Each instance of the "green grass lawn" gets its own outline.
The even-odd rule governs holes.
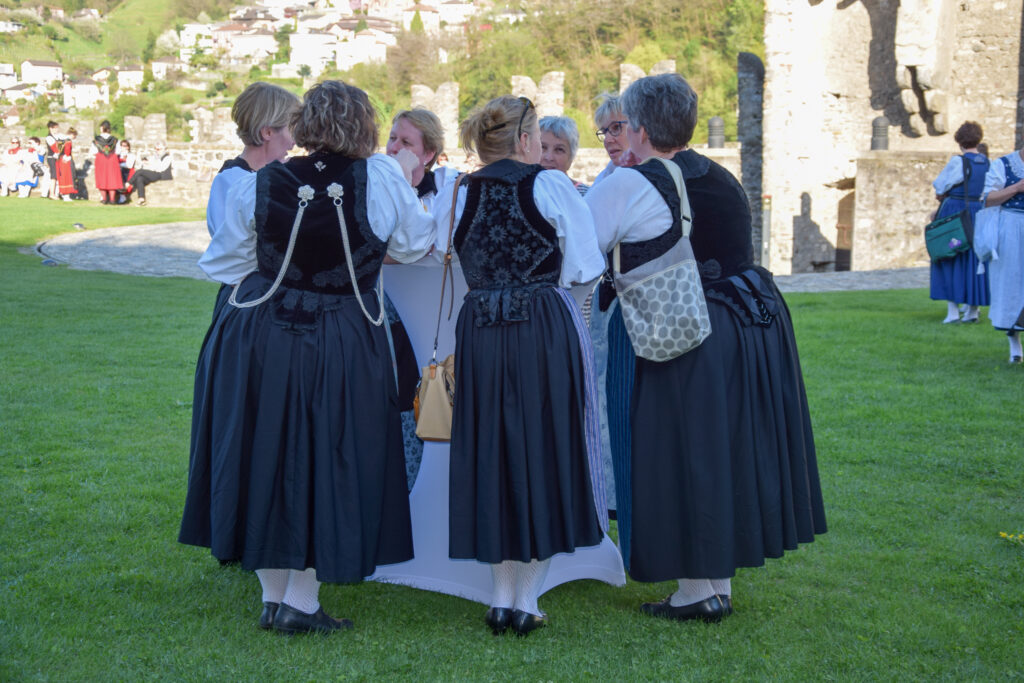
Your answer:
[[[323,586],[320,599],[329,613],[354,619],[356,631],[329,637],[279,637],[256,628],[261,596],[253,574],[220,565],[204,550],[175,543],[186,484],[192,377],[198,347],[208,324],[216,286],[187,279],[154,279],[49,267],[18,249],[79,222],[92,226],[199,219],[197,212],[0,199],[0,509],[0,680],[505,680],[1003,680],[1024,678],[1024,549],[999,537],[999,532],[1024,532],[1024,368],[1008,366],[1005,338],[985,324],[959,327],[939,325],[946,307],[917,291],[790,295],[815,427],[830,533],[763,568],[740,570],[733,584],[737,614],[716,626],[648,620],[637,612],[639,601],[663,597],[672,586],[631,583],[622,589],[587,580],[558,587],[541,598],[552,626],[525,639],[492,637],[482,624],[484,606],[459,599],[386,584]]]

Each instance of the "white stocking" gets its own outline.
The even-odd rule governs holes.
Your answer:
[[[516,596],[515,609],[523,611],[538,616],[542,616],[538,603],[539,596],[550,565],[550,559],[542,561],[534,560],[528,563],[516,562]]]
[[[670,596],[670,605],[674,607],[679,607],[696,603],[708,599],[716,594],[709,579],[678,579],[679,590]]]
[[[318,595],[320,584],[316,577],[316,570],[308,567],[305,571],[290,570],[287,589],[282,601],[292,607],[307,614],[314,614],[319,608]]]
[[[515,601],[515,561],[505,561],[501,563],[490,565],[492,574],[493,584],[492,597],[490,605],[493,607],[512,608]]]
[[[731,579],[726,578],[724,579],[711,579],[710,582],[715,594],[720,595],[731,596]]]
[[[257,569],[256,574],[260,582],[262,589],[262,602],[280,603],[284,598],[288,583],[289,573],[290,570],[284,569]]]

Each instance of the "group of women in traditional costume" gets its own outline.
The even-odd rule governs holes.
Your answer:
[[[947,300],[948,311],[943,324],[979,322],[979,306],[990,305],[989,318],[996,329],[1006,333],[1009,341],[1009,363],[1020,364],[1024,356],[1019,335],[1024,326],[1024,173],[1024,149],[1012,152],[992,162],[982,150],[983,129],[977,122],[967,121],[953,135],[962,153],[952,157],[933,183],[940,206],[934,217],[938,219],[968,211],[974,230],[972,248],[931,264],[931,299]]]
[[[365,92],[336,80],[317,84],[298,102],[276,86],[253,84],[232,111],[246,150],[214,180],[208,216],[212,244],[199,263],[222,287],[196,369],[188,490],[179,541],[211,548],[214,557],[256,571],[264,594],[259,626],[285,633],[348,630],[352,621],[327,616],[319,602],[319,583],[360,581],[382,566],[411,560],[413,553],[394,325],[401,317],[387,314],[381,271],[384,262],[406,264],[450,253],[469,285],[455,328],[455,377],[447,519],[449,558],[489,566],[492,587],[483,621],[491,632],[525,635],[549,622],[537,603],[552,560],[601,544],[608,522],[601,466],[594,338],[609,332],[589,327],[569,287],[592,288],[607,268],[606,253],[620,244],[624,271],[658,256],[680,231],[680,199],[664,166],[642,162],[657,155],[677,165],[685,178],[694,213],[692,237],[713,330],[699,348],[664,364],[633,357],[635,376],[608,372],[604,392],[617,398],[632,395],[631,442],[615,475],[616,492],[627,492],[632,505],[618,506],[619,525],[630,528],[631,543],[622,547],[635,580],[678,580],[678,591],[641,609],[651,616],[716,621],[732,611],[730,580],[738,567],[757,566],[826,530],[811,428],[790,317],[770,274],[752,263],[749,207],[737,182],[723,168],[687,148],[696,120],[697,96],[680,75],[643,78],[628,88],[614,117],[601,125],[600,137],[622,140],[620,161],[585,193],[568,178],[563,158],[575,152],[570,131],[556,121],[543,123],[528,98],[500,97],[476,109],[460,126],[461,143],[484,164],[470,174],[431,171],[443,140],[436,117],[419,109],[394,118],[386,155],[377,154],[376,114]],[[293,141],[309,153],[283,160]]]

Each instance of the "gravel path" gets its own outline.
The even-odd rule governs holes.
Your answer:
[[[79,269],[158,277],[185,277],[207,279],[195,263],[209,242],[205,221],[84,230],[60,235],[36,245],[35,251],[42,257]],[[776,277],[777,284],[783,292],[817,292],[924,288],[928,286],[929,270],[926,266],[906,269],[825,273],[808,273]]]

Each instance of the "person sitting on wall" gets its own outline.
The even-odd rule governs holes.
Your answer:
[[[142,157],[142,167],[132,176],[133,184],[138,192],[140,206],[146,205],[145,190],[147,185],[160,180],[172,180],[172,158],[164,143],[156,143],[154,154]]]
[[[20,139],[15,136],[10,141],[7,151],[0,158],[0,196],[7,196],[8,193],[15,188],[15,177],[21,164],[23,153],[21,147]]]

